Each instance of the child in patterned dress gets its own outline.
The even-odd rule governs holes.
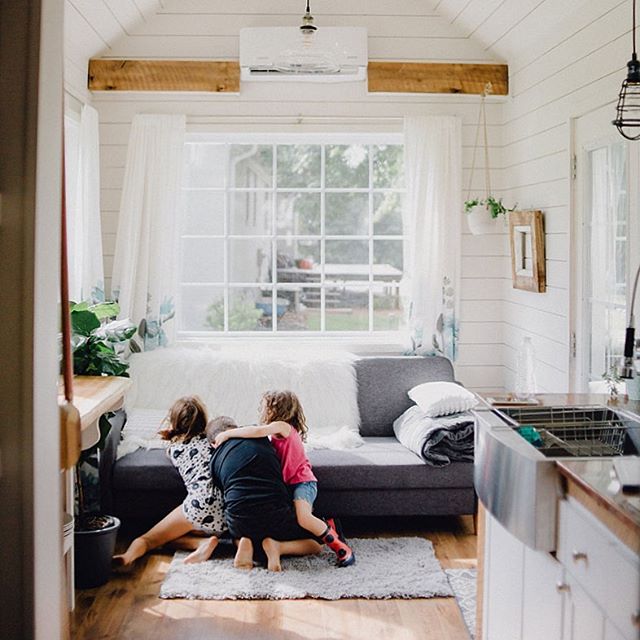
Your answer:
[[[168,426],[159,432],[160,437],[170,443],[166,453],[181,475],[188,493],[183,502],[145,534],[133,540],[124,554],[114,556],[114,564],[125,567],[131,565],[135,560],[151,550],[172,541],[176,547],[193,551],[186,559],[185,563],[197,563],[208,559],[218,544],[221,533],[226,529],[223,514],[221,493],[212,483],[209,465],[211,456],[211,448],[206,438],[207,413],[203,403],[197,396],[182,397],[173,404],[167,418]]]

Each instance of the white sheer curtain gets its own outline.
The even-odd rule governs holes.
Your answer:
[[[112,289],[114,297],[119,301],[122,318],[129,318],[136,323],[144,320],[144,336],[145,350],[165,345],[172,340],[174,331],[172,319],[175,313],[177,258],[178,218],[186,120],[184,115],[135,115],[131,128],[120,209],[113,270]]]
[[[458,117],[442,116],[406,117],[404,122],[405,166],[407,197],[403,223],[405,234],[405,275],[401,284],[406,307],[409,313],[408,321],[413,353],[440,353],[454,361],[457,351],[460,275],[462,198],[461,123]]]
[[[69,272],[69,288],[71,300],[78,302],[88,300],[94,302],[104,301],[104,284],[100,202],[99,126],[97,110],[85,104],[81,112],[79,122],[67,116],[65,120],[65,178],[68,222]]]

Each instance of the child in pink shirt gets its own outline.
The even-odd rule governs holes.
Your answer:
[[[284,482],[291,487],[298,525],[319,538],[337,554],[338,566],[345,567],[355,563],[355,556],[352,550],[338,535],[331,522],[329,524],[313,515],[312,509],[317,493],[317,481],[305,452],[303,443],[307,432],[306,421],[302,407],[296,395],[291,391],[266,392],[262,399],[260,421],[263,425],[242,427],[225,431],[216,437],[214,446],[218,447],[229,438],[252,438],[269,437],[281,462]]]

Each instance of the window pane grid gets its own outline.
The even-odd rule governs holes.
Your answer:
[[[331,331],[331,335],[361,333],[376,331],[376,308],[378,297],[397,296],[397,285],[403,270],[384,263],[376,270],[376,241],[402,241],[403,235],[374,233],[375,195],[383,198],[388,194],[404,194],[404,189],[391,185],[387,188],[374,185],[374,144],[339,145],[323,144],[307,145],[319,158],[319,166],[309,163],[301,169],[283,167],[286,185],[279,184],[279,160],[286,162],[286,154],[299,160],[302,147],[287,145],[286,153],[279,153],[279,144],[246,146],[233,152],[233,142],[224,145],[227,166],[222,186],[201,186],[193,182],[208,174],[200,167],[197,179],[185,179],[184,192],[206,191],[224,194],[223,234],[188,232],[180,235],[184,253],[184,240],[223,241],[223,280],[202,278],[194,281],[180,277],[181,288],[197,291],[198,286],[220,288],[223,294],[223,332],[248,334],[253,315],[262,313],[255,328],[259,332],[279,333],[279,323],[284,332],[320,332]],[[298,194],[319,194],[319,233],[292,233],[292,231],[313,230],[313,218],[302,219]],[[271,175],[264,174],[264,162],[260,167],[262,174],[252,176],[251,155],[259,146],[263,158],[270,153]],[[319,170],[318,185],[306,187],[300,183],[300,172]],[[332,164],[339,169],[331,180],[343,185],[327,187],[328,147],[332,152]],[[333,197],[332,224],[346,233],[328,233],[328,197]],[[344,186],[347,170],[359,172],[359,186]],[[280,217],[281,196],[292,195],[295,199],[282,205],[284,218]],[[320,260],[315,266],[304,254],[309,252]],[[364,177],[362,161],[366,153],[366,186],[361,184]],[[350,154],[356,158],[354,165],[345,169]],[[239,156],[246,154],[232,167],[230,158]],[[287,270],[293,281],[280,280]],[[362,233],[347,232],[363,225]],[[242,175],[237,167],[245,161]],[[255,186],[260,181],[271,186]],[[247,194],[239,201],[236,194]],[[257,251],[257,266],[252,264]],[[188,334],[193,335],[199,332],[189,329]]]

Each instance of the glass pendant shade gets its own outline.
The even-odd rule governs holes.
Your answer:
[[[310,13],[309,1],[307,0],[305,13],[302,24],[299,29],[299,40],[296,47],[282,51],[275,61],[275,68],[279,71],[287,73],[314,74],[330,74],[339,72],[340,68],[337,56],[318,43],[316,35],[317,28],[314,24],[314,19]]]
[[[302,33],[299,46],[282,51],[275,61],[275,68],[282,72],[307,74],[312,73],[324,74],[337,73],[340,69],[337,59],[329,52],[316,45],[313,32],[309,33]]]

